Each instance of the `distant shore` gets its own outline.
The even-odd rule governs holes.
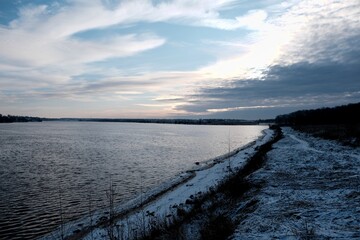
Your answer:
[[[171,124],[176,124],[199,125],[250,125],[269,124],[274,122],[274,119],[261,119],[255,120],[233,119],[217,119],[213,118],[209,119],[194,119],[178,118],[174,119],[140,118],[47,118],[26,116],[22,116],[4,115],[0,114],[0,123],[28,122],[57,121],[80,122],[113,122],[136,123],[148,123]]]
[[[117,118],[112,119],[106,118],[42,118],[43,121],[66,121],[89,122],[112,122],[135,123],[147,123],[170,124],[174,124],[197,125],[255,125],[272,123],[274,121],[273,119],[267,120],[252,120],[230,119],[139,119]]]

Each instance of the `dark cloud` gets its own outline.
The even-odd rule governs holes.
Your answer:
[[[249,116],[249,112],[253,116],[257,114],[271,117],[284,111],[288,111],[292,109],[330,105],[342,104],[348,102],[355,102],[360,101],[360,58],[353,58],[349,63],[328,62],[330,63],[312,63],[302,62],[287,66],[282,66],[278,65],[270,67],[263,79],[239,79],[232,82],[231,87],[206,88],[199,91],[198,94],[188,96],[192,101],[178,107],[179,110],[183,110],[194,113],[202,113],[212,109],[230,109],[226,112],[222,111],[218,113],[213,113],[213,116],[224,116],[241,117],[243,114]],[[358,56],[360,52],[352,52],[352,57]]]

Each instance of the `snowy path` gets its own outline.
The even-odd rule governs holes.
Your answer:
[[[292,134],[288,134],[289,137],[294,140],[298,142],[298,146],[296,146],[296,148],[312,151],[319,153],[324,153],[324,151],[322,151],[312,148],[308,142],[300,139],[296,137],[296,136]]]
[[[252,192],[248,194],[247,201],[258,201],[251,213],[237,217],[243,219],[231,239],[305,239],[309,238],[322,239],[360,239],[360,163],[359,159],[360,149],[341,146],[331,141],[322,140],[285,128],[283,139],[273,145],[273,149],[268,154],[268,159],[264,168],[250,176],[249,180],[262,186],[258,192]]]
[[[300,139],[293,134],[288,134],[288,136],[299,143],[299,145],[295,147],[297,148],[301,148],[305,150],[313,151],[319,153],[325,153],[325,151],[316,149],[311,147],[310,148],[310,143],[307,141]],[[349,156],[357,159],[360,160],[360,155],[358,154],[349,153],[335,152],[332,150],[331,150],[333,155],[345,156]],[[289,148],[288,146],[287,148]]]

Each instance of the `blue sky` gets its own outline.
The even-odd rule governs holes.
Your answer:
[[[131,0],[127,1],[113,0],[64,0],[60,1],[40,0],[0,0],[0,113],[7,114],[50,117],[163,118],[189,117],[194,118],[237,118],[246,119],[269,118],[298,109],[332,106],[360,101],[360,4],[359,0],[335,1],[270,0],[264,1],[236,0]]]

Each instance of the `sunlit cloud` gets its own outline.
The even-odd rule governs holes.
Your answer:
[[[136,91],[116,91],[115,94],[124,95],[139,95],[143,93],[144,92]]]
[[[207,109],[207,112],[214,113],[226,112],[233,111],[248,109],[260,109],[267,108],[282,107],[283,105],[278,106],[276,105],[260,105],[258,106],[247,106],[235,107],[227,108],[211,109]]]
[[[298,3],[283,15],[267,19],[265,10],[254,14],[258,21],[254,21],[250,17],[249,22],[256,24],[258,26],[257,31],[242,39],[231,42],[214,42],[214,44],[219,44],[225,46],[243,49],[241,54],[235,51],[235,55],[220,59],[212,64],[199,70],[210,77],[235,78],[256,78],[262,76],[264,71],[271,65],[278,64],[291,64],[304,61],[313,62],[334,60],[332,61],[347,61],[350,59],[343,59],[343,53],[355,47],[349,39],[360,35],[359,22],[355,20],[360,12],[359,2],[355,1],[350,1],[345,3],[328,1],[322,2],[311,2],[306,1]]]

